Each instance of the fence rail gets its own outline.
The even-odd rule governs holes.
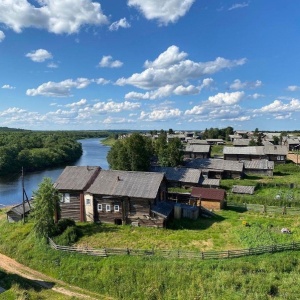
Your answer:
[[[171,250],[164,250],[160,249],[156,250],[153,249],[149,250],[140,249],[118,248],[107,248],[97,249],[85,247],[64,246],[58,245],[50,238],[48,238],[51,248],[62,251],[73,252],[89,255],[102,257],[106,257],[120,255],[143,256],[153,256],[167,258],[194,259],[221,259],[236,258],[246,256],[263,254],[268,253],[274,253],[278,252],[296,250],[300,250],[300,242],[295,242],[288,244],[280,244],[265,246],[254,248],[236,250],[218,251],[209,251],[205,252],[199,251]]]
[[[242,209],[248,210],[249,211],[253,211],[265,213],[283,214],[290,215],[300,215],[300,207],[291,207],[281,206],[283,207],[277,206],[270,206],[259,204],[238,203],[236,203],[228,201],[227,204],[227,208]]]

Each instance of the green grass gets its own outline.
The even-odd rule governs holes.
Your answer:
[[[213,260],[203,261],[179,259],[166,259],[158,257],[142,257],[122,256],[102,258],[73,253],[60,252],[53,250],[42,241],[37,241],[32,233],[32,223],[9,224],[3,217],[0,221],[0,251],[35,269],[53,277],[102,295],[110,296],[116,299],[219,299],[297,299],[300,287],[300,252],[291,252],[272,254],[225,260]],[[181,220],[170,224],[168,229],[142,228],[123,226],[91,224],[79,224],[84,235],[79,242],[91,246],[147,248],[153,248],[213,250],[238,249],[276,243],[288,243],[294,240],[300,240],[300,226],[299,217],[267,215],[247,212],[221,211],[217,219],[201,219],[194,221]],[[5,299],[61,299],[43,296],[40,291],[30,290],[31,296],[26,298],[24,284],[14,284],[8,285],[8,295]],[[280,234],[281,227],[289,227],[292,231],[291,235]],[[243,221],[249,222],[250,227],[244,227]],[[34,293],[42,297],[38,298]]]

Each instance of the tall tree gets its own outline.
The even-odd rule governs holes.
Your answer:
[[[111,169],[121,170],[136,171],[147,171],[150,166],[151,157],[153,156],[153,151],[152,147],[151,138],[145,137],[138,133],[133,133],[132,135],[121,141],[117,141],[112,147],[109,152],[107,156],[107,160]]]
[[[34,198],[34,207],[33,214],[34,226],[34,230],[37,236],[42,238],[50,236],[54,233],[55,227],[55,214],[58,213],[59,201],[57,190],[53,186],[52,180],[49,178],[45,178],[39,185],[38,190],[33,192]]]

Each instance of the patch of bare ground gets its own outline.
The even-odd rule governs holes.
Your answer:
[[[16,274],[25,278],[29,279],[33,281],[38,285],[46,289],[51,289],[54,291],[67,296],[73,297],[76,299],[99,300],[100,299],[110,300],[114,298],[98,295],[82,289],[78,287],[70,285],[64,282],[47,276],[24,265],[19,263],[15,260],[7,256],[0,254],[0,268],[4,270],[9,273]]]

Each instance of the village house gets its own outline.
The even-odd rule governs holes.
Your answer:
[[[87,218],[85,210],[84,193],[90,186],[98,175],[101,169],[100,167],[94,166],[67,166],[63,171],[54,184],[54,188],[58,190],[60,198],[60,214],[57,218],[67,218],[82,222],[87,221]]]
[[[274,161],[270,161],[266,159],[261,159],[263,160],[258,160],[244,161],[244,173],[247,175],[256,175],[273,176],[274,166]]]
[[[210,145],[200,145],[194,144],[192,145],[188,144],[184,150],[184,159],[188,159],[203,158],[208,158],[210,157],[211,147]]]
[[[300,144],[300,138],[298,137],[285,137],[282,142],[283,145],[287,146],[289,151],[292,151],[299,150]]]
[[[189,161],[185,163],[185,167],[190,168],[200,169],[204,178],[214,179],[231,178],[242,178],[243,176],[244,165],[243,162],[235,161],[228,161],[221,159],[215,159],[210,158],[206,159],[196,159]]]
[[[197,187],[193,187],[191,193],[191,197],[195,198],[194,199],[193,201],[192,199],[190,204],[194,204],[198,206],[201,206],[207,209],[211,209],[216,210],[224,209],[226,206],[226,191],[223,189],[216,189]]]
[[[173,210],[172,206],[166,203],[167,197],[167,185],[164,173],[126,171],[108,170],[102,170],[92,184],[86,191],[84,196],[86,209],[87,221],[115,223],[116,224],[131,224],[139,226],[147,226],[164,227],[168,218]]]

